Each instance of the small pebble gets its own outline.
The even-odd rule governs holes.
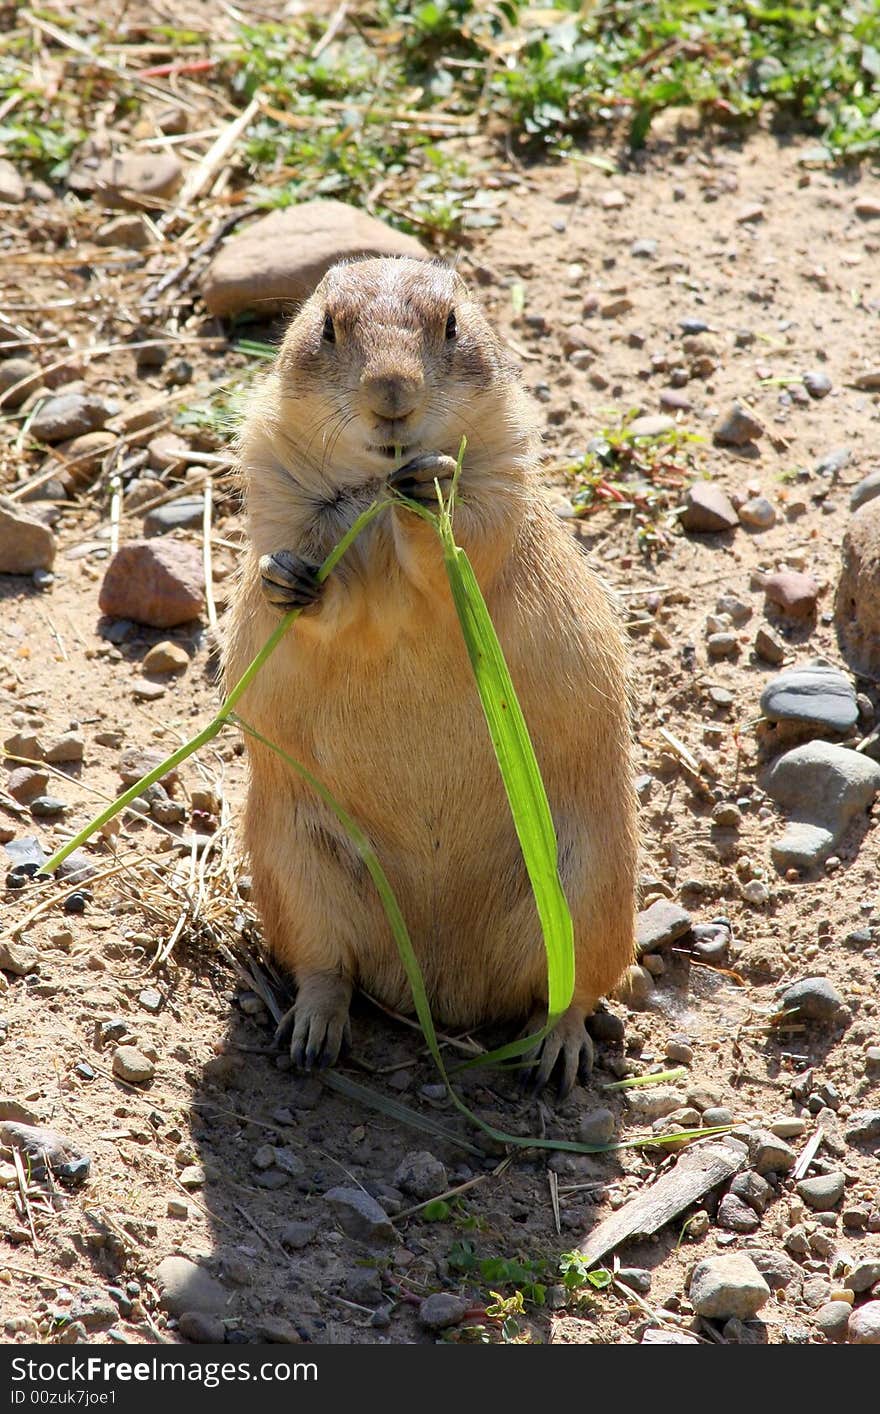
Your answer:
[[[115,1076],[129,1083],[136,1084],[145,1083],[151,1080],[155,1074],[155,1067],[152,1061],[133,1045],[122,1045],[115,1051],[112,1062],[112,1069]]]

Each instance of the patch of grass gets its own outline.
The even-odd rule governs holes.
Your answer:
[[[646,553],[662,550],[669,542],[674,524],[671,513],[679,498],[681,489],[700,474],[696,452],[703,440],[677,425],[655,436],[641,436],[632,430],[636,412],[630,412],[605,428],[589,444],[583,457],[567,469],[575,514],[585,519],[602,508],[630,516],[635,526],[638,548]]]
[[[537,9],[519,0],[364,0],[350,11],[333,42],[322,44],[326,17],[234,24],[222,39],[209,30],[150,26],[158,61],[167,44],[167,63],[208,62],[199,86],[241,106],[259,92],[264,108],[238,150],[238,178],[265,207],[330,195],[367,207],[403,229],[438,238],[495,222],[492,170],[500,152],[514,148],[565,156],[592,134],[623,138],[634,149],[645,143],[655,116],[670,108],[695,110],[707,121],[744,125],[764,112],[801,124],[818,142],[808,156],[822,161],[880,153],[880,7],[875,0],[822,0],[814,5],[735,0],[708,6],[701,0],[603,0],[589,6],[570,0]],[[108,124],[138,111],[146,94],[136,75],[142,60],[126,57],[113,26],[41,8],[42,21],[71,35],[73,50],[51,34],[23,25],[0,36],[0,152],[44,175],[63,178],[68,161],[99,117]]]
[[[77,114],[70,111],[71,105],[52,97],[50,87],[30,64],[31,50],[30,35],[10,35],[0,42],[0,102],[7,114],[0,122],[0,154],[40,175],[59,178],[66,174],[69,155],[86,136]]]

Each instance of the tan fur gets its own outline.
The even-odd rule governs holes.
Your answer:
[[[334,268],[293,323],[244,428],[240,455],[247,502],[247,547],[226,641],[226,682],[235,682],[279,619],[261,595],[259,558],[284,546],[318,563],[375,495],[394,464],[374,443],[456,454],[462,432],[469,438],[455,526],[480,581],[525,713],[548,792],[560,846],[560,870],[576,926],[576,1012],[588,1014],[631,962],[637,849],[623,639],[616,611],[576,544],[548,507],[539,482],[536,416],[493,333],[453,272],[435,264],[403,260],[370,260]],[[411,511],[395,508],[372,523],[240,702],[241,715],[317,775],[367,831],[397,894],[417,952],[436,1019],[453,1027],[526,1014],[547,995],[545,956],[531,892],[456,619],[436,537]],[[412,1010],[408,986],[374,885],[334,817],[273,753],[249,740],[250,780],[243,830],[268,944],[309,991],[329,986],[346,1009],[350,981],[397,1009]],[[336,344],[326,347],[320,333],[328,309],[334,317]],[[442,330],[453,305],[459,330],[451,350]]]

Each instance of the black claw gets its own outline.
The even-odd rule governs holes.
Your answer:
[[[435,507],[437,503],[435,479],[446,494],[457,465],[451,457],[438,453],[423,453],[396,469],[388,478],[388,483],[391,488],[407,499]]]
[[[306,608],[315,602],[320,594],[322,586],[317,577],[319,567],[304,560],[292,551],[283,549],[269,555],[263,556],[260,565],[263,592],[270,603],[279,608]]]

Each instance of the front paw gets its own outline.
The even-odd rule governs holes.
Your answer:
[[[306,609],[316,602],[321,592],[322,586],[317,577],[318,567],[309,563],[291,551],[283,549],[262,557],[259,564],[263,594],[270,605],[279,610]]]
[[[393,472],[387,480],[392,490],[404,498],[435,511],[439,509],[437,490],[438,485],[445,504],[449,500],[457,464],[453,458],[439,453],[422,453]]]

